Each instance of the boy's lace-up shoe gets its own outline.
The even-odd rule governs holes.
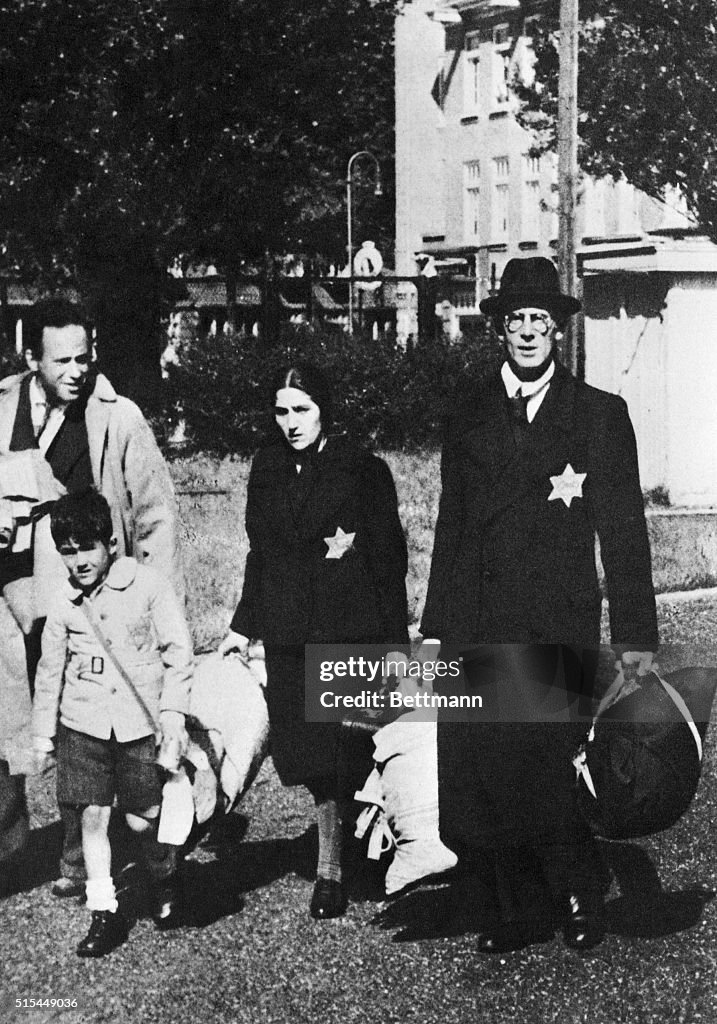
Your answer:
[[[77,946],[77,955],[86,958],[103,957],[125,942],[128,936],[128,927],[124,917],[120,911],[93,911],[91,925],[87,935]]]

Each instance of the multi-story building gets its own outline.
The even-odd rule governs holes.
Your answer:
[[[531,40],[537,22],[557,0],[407,0],[396,20],[396,270],[402,276],[426,270],[426,253],[432,265],[456,275],[453,285],[441,288],[441,317],[459,330],[478,314],[478,301],[499,283],[503,268],[510,257],[532,255],[554,257],[557,245],[557,169],[554,155],[535,153],[532,136],[516,122],[516,101],[511,86],[516,75],[528,81],[534,72]],[[717,506],[717,405],[712,398],[717,371],[717,248],[688,221],[678,201],[656,202],[623,181],[584,179],[580,183],[577,211],[577,247],[585,313],[584,366],[587,381],[625,397],[636,429],[644,487],[665,492],[676,505]]]
[[[554,154],[536,154],[534,138],[515,121],[517,102],[510,84],[517,78],[528,84],[533,74],[532,35],[550,0],[412,0],[396,21],[396,105],[397,271],[415,273],[415,255],[422,251],[476,279],[476,293],[468,306],[469,295],[463,294],[463,316],[475,312],[476,301],[499,281],[505,262],[514,255],[554,255],[557,243],[557,160]],[[689,226],[679,210],[648,198],[623,181],[585,179],[580,184],[577,210],[578,236],[584,250],[606,244],[632,248],[648,231]]]

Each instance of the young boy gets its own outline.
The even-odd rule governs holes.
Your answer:
[[[62,496],[51,513],[51,535],[70,577],[49,612],[42,639],[42,656],[37,673],[32,725],[39,762],[46,764],[56,744],[58,800],[82,808],[82,844],[87,876],[87,904],[92,913],[91,928],[76,950],[80,957],[99,957],[108,953],[127,939],[127,925],[118,907],[112,876],[108,825],[115,796],[131,829],[141,837],[153,890],[153,916],[158,928],[168,928],[178,923],[179,903],[173,848],[157,843],[157,827],[163,781],[156,763],[156,729],[164,746],[182,754],[187,744],[185,725],[192,671],[192,645],[185,617],[170,585],[153,570],[128,557],[116,558],[110,510],[106,500],[94,490]],[[134,683],[138,699],[112,657]]]

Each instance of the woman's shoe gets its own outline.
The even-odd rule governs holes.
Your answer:
[[[348,904],[348,898],[343,883],[334,880],[318,877],[315,884],[310,905],[310,915],[316,920],[325,920],[342,916],[345,912]]]

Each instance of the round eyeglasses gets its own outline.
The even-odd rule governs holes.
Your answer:
[[[543,336],[548,333],[553,323],[553,321],[549,314],[545,313],[521,313],[516,311],[505,315],[504,320],[505,327],[510,333],[514,333],[520,330],[526,320],[533,329],[535,333]]]

